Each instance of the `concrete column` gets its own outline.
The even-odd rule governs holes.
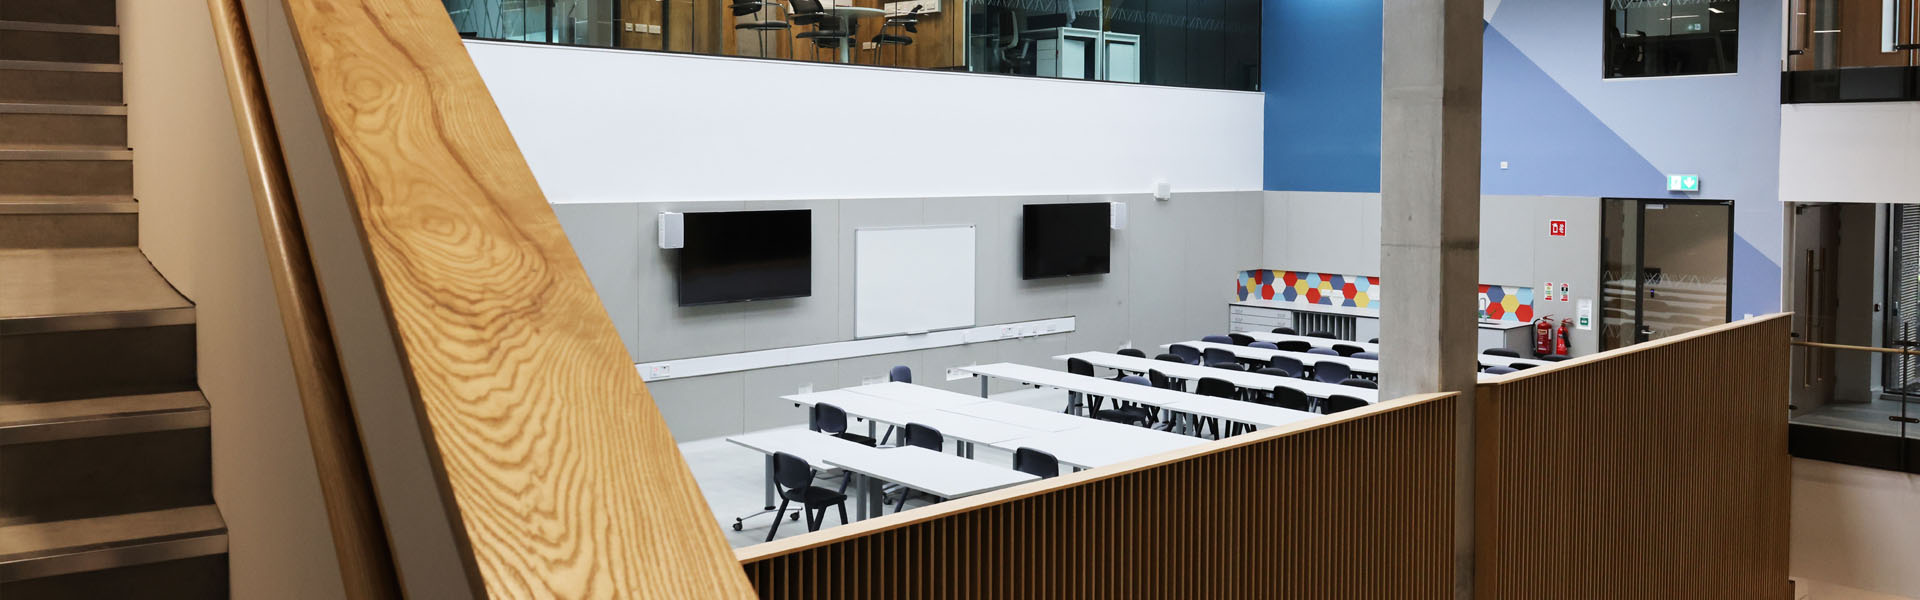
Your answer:
[[[1481,0],[1385,0],[1383,27],[1382,114],[1382,281],[1389,291],[1381,314],[1383,398],[1441,391],[1463,392],[1457,411],[1455,502],[1455,598],[1472,598],[1473,536],[1473,421],[1472,394],[1476,379],[1476,343],[1480,136],[1483,7]]]

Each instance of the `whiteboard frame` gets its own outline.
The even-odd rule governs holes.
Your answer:
[[[854,228],[854,235],[854,339],[863,339],[899,335],[920,335],[935,331],[969,328],[977,324],[978,292],[978,227],[973,224],[946,224],[942,225],[927,225]],[[968,315],[964,323],[955,323],[923,328],[894,328],[863,330],[861,291],[867,276],[861,270],[861,231],[944,230],[948,229],[964,229],[968,231],[972,249],[967,261],[971,268],[967,270],[968,284],[968,293],[965,297]]]

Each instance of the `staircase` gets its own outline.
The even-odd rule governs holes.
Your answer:
[[[0,0],[0,599],[141,597],[199,598],[227,596],[226,528],[211,498],[209,404],[196,388],[194,308],[152,268],[138,247],[138,206],[134,199],[114,0]]]

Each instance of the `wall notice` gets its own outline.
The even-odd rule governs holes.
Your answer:
[[[1580,299],[1576,304],[1577,319],[1576,322],[1577,329],[1582,330],[1592,330],[1592,316],[1593,308],[1591,299]]]

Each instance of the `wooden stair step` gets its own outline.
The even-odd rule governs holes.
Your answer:
[[[17,444],[205,427],[210,423],[209,405],[199,391],[175,392],[90,398],[32,403],[0,404],[0,445]]]
[[[212,505],[196,506],[107,516],[0,527],[0,584],[38,578],[224,553],[227,549],[226,528],[217,508]]]

